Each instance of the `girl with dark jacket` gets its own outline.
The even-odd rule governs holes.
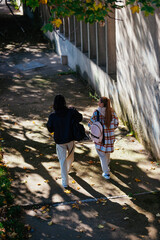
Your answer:
[[[62,95],[56,95],[53,106],[54,112],[50,114],[47,124],[48,131],[51,133],[54,133],[54,138],[56,145],[56,150],[60,164],[61,170],[62,184],[64,188],[68,188],[68,172],[70,171],[71,165],[74,160],[74,150],[75,146],[74,139],[72,131],[72,125],[73,121],[79,122],[82,121],[82,114],[81,114],[74,108],[69,108],[66,106],[66,102],[64,96]]]

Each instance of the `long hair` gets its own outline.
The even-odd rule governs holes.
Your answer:
[[[66,102],[64,96],[59,94],[60,95],[56,95],[54,99],[53,108],[55,111],[63,110],[66,109]]]
[[[109,99],[105,97],[101,97],[100,100],[101,103],[103,103],[105,108],[106,108],[105,115],[105,123],[108,129],[110,126],[110,124],[112,120],[112,111],[113,111],[110,104],[110,99]]]

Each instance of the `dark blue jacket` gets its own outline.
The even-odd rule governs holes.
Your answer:
[[[65,109],[54,112],[56,113],[51,113],[48,120],[47,125],[48,131],[52,133],[53,131],[54,133],[54,139],[57,144],[62,144],[67,143],[74,140],[72,131],[72,127],[73,121],[79,122],[83,120],[82,114],[81,114],[74,108],[68,108],[66,107]]]

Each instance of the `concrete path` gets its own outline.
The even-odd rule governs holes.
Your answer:
[[[48,45],[39,32],[33,36],[33,32],[24,41],[23,34],[18,29],[19,39],[14,38],[12,34],[5,32],[6,40],[0,39],[0,103],[1,125],[1,136],[4,141],[3,146],[5,150],[4,159],[10,169],[12,178],[12,190],[15,197],[15,204],[23,206],[24,212],[23,220],[28,226],[30,239],[38,240],[43,239],[58,239],[62,240],[75,239],[119,239],[137,240],[141,239],[156,240],[160,239],[160,195],[152,193],[160,190],[160,166],[152,159],[144,148],[134,137],[130,135],[122,123],[116,131],[116,138],[115,151],[111,156],[111,180],[107,181],[103,179],[99,160],[92,141],[76,143],[75,158],[69,178],[71,192],[65,192],[61,185],[60,170],[52,135],[47,132],[46,125],[47,119],[52,110],[53,99],[56,94],[61,93],[66,97],[67,105],[76,107],[84,116],[83,124],[88,132],[87,122],[98,103],[89,96],[89,86],[73,73],[68,67],[61,64],[59,58]],[[11,20],[0,14],[6,24],[11,24]],[[28,26],[22,18],[24,24]],[[2,25],[0,31],[3,31]],[[23,38],[23,42],[19,41]]]

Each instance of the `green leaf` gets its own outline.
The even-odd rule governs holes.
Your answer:
[[[50,23],[48,23],[42,27],[41,30],[45,33],[49,32],[48,31],[52,32],[53,30],[53,25]]]

